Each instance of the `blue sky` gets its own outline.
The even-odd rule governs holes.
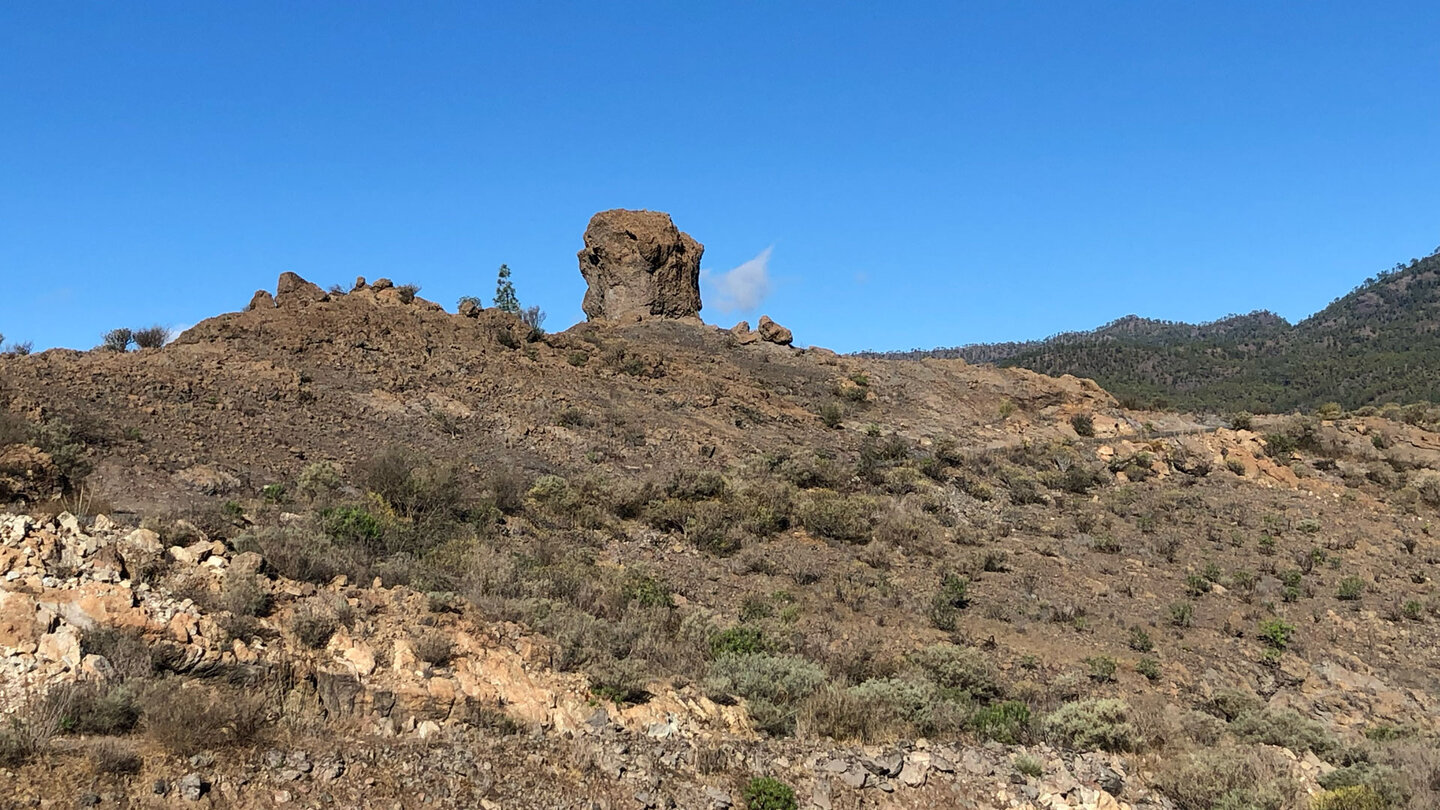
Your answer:
[[[614,206],[664,210],[706,246],[706,320],[724,325],[765,312],[795,330],[799,342],[844,350],[921,347],[1034,337],[1096,325],[1127,313],[1196,321],[1263,307],[1298,320],[1378,271],[1440,246],[1440,5],[1433,2],[1000,2],[872,3],[16,2],[0,4],[0,333],[37,345],[89,348],[113,325],[186,324],[238,307],[288,269],[324,285],[382,276],[423,285],[422,295],[452,307],[460,294],[492,295],[496,266],[509,263],[523,303],[542,305],[556,330],[583,319],[575,253],[589,215]],[[767,251],[765,300],[722,312],[717,279]]]

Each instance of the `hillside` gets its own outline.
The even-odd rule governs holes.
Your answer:
[[[976,345],[946,349],[870,355],[897,358],[946,357],[1090,378],[1126,400],[1212,412],[1312,410],[1329,401],[1350,408],[1388,403],[1433,402],[1440,398],[1440,339],[1434,326],[1440,310],[1440,253],[1379,275],[1316,314],[1292,326],[1271,312],[1257,312],[1198,325],[1158,321],[1129,316],[1088,332],[1066,333],[1041,341]]]
[[[1434,807],[1440,792],[1440,546],[1431,529],[1440,503],[1440,411],[1416,411],[1412,419],[1260,417],[1247,429],[1216,428],[1170,413],[1127,409],[1089,380],[944,360],[867,359],[796,347],[778,324],[722,330],[700,323],[689,289],[645,290],[663,264],[669,284],[693,284],[701,247],[650,212],[608,212],[585,238],[592,322],[548,335],[494,309],[450,313],[385,281],[330,293],[289,274],[244,310],[203,321],[165,348],[0,357],[0,503],[0,619],[0,807],[346,806],[532,808],[1099,808],[1288,810],[1346,798],[1404,810]],[[1148,338],[1186,327],[1137,322],[1121,329]]]

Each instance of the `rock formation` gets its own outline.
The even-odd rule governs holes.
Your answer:
[[[275,297],[276,305],[282,307],[297,305],[301,306],[311,303],[327,300],[329,296],[322,288],[292,272],[285,272],[280,275],[277,285],[277,291]]]
[[[589,320],[634,321],[655,317],[676,318],[697,315],[701,307],[699,288],[699,269],[704,247],[693,238],[677,229],[667,213],[615,209],[598,213],[592,218],[584,235],[584,248],[578,254],[580,270],[588,285],[582,307]]]
[[[762,315],[758,323],[758,332],[761,339],[779,345],[790,345],[793,341],[793,334],[791,330],[776,323],[767,316]]]

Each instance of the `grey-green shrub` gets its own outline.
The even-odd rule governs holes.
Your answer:
[[[1046,735],[1056,742],[1077,750],[1101,750],[1120,752],[1137,750],[1143,742],[1137,727],[1130,718],[1130,707],[1122,700],[1093,698],[1065,704],[1049,714],[1042,720],[1042,727]]]

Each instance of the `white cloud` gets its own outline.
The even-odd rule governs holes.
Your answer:
[[[708,270],[702,272],[702,276],[710,288],[710,295],[716,300],[706,302],[725,312],[756,310],[771,291],[771,282],[768,271],[768,265],[773,247],[768,247],[754,258],[726,271],[716,273]]]

